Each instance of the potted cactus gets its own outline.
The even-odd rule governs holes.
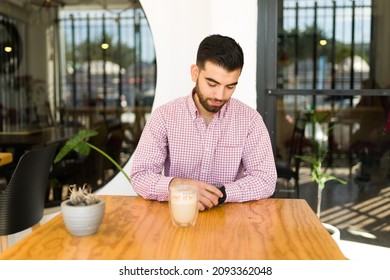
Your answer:
[[[104,215],[105,205],[105,200],[94,195],[87,189],[85,184],[82,188],[77,188],[76,184],[75,185],[70,186],[70,194],[69,198],[61,203],[61,209],[65,225],[67,229],[72,235],[79,236],[84,236],[96,233],[102,221]]]
[[[96,233],[100,225],[104,215],[105,206],[105,202],[103,198],[93,195],[89,189],[84,185],[81,189],[74,185],[69,188],[70,194],[69,199],[62,202],[61,204],[61,208],[65,225],[70,233],[76,236],[81,236],[90,235]],[[57,163],[71,151],[73,150],[84,155],[88,155],[91,149],[95,150],[112,162],[127,179],[131,183],[129,176],[124,171],[119,164],[106,153],[97,147],[89,143],[88,142],[89,138],[97,135],[97,131],[86,129],[80,131],[66,142],[54,159],[54,163]]]

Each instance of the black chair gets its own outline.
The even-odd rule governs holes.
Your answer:
[[[46,192],[50,170],[57,150],[57,144],[50,145],[26,151],[19,160],[8,184],[0,192],[0,237],[3,251],[8,247],[8,240],[7,235],[13,234],[29,228],[39,223],[43,216],[45,202]]]
[[[288,157],[288,162],[277,160],[276,159],[277,178],[283,179],[287,181],[287,188],[283,191],[291,191],[290,184],[292,178],[294,181],[293,190],[299,199],[299,171],[301,163],[301,159],[298,156],[302,155],[303,149],[305,145],[305,130],[307,121],[305,117],[299,116],[295,120],[292,136],[287,144],[289,148]]]

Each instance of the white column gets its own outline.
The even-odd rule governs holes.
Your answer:
[[[190,77],[190,65],[195,63],[197,49],[200,42],[204,37],[216,33],[233,37],[243,48],[245,61],[243,71],[237,89],[233,96],[256,109],[256,71],[257,31],[257,0],[238,1],[234,0],[166,0],[162,1],[150,0],[140,0],[149,22],[155,44],[157,67],[157,82],[153,109],[175,98],[189,94],[194,86]],[[119,173],[97,193],[112,194],[134,195],[135,193],[122,174]],[[130,173],[131,158],[124,168],[126,172]]]

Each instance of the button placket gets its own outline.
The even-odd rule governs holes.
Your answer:
[[[203,130],[203,132],[204,132],[202,136],[204,148],[203,149],[202,161],[201,166],[201,180],[203,181],[207,181],[210,176],[210,173],[212,169],[212,165],[214,158],[214,153],[216,149],[216,145],[219,137],[216,137],[216,134],[220,134],[218,127],[218,121],[214,119],[209,125],[208,127]]]

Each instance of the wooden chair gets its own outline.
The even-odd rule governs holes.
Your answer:
[[[19,160],[8,184],[0,193],[0,227],[1,251],[7,249],[8,245],[8,235],[16,233],[35,226],[39,223],[43,216],[46,192],[50,170],[52,165],[57,148],[57,144],[54,144],[26,151]]]

